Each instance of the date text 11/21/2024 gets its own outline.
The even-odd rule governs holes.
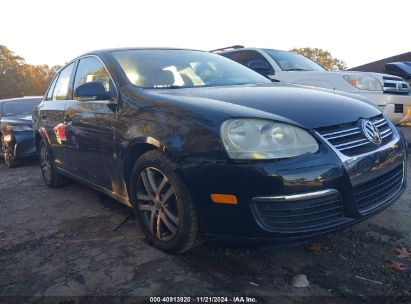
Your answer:
[[[215,296],[209,296],[203,297],[199,296],[195,297],[186,297],[180,296],[182,297],[150,297],[150,303],[258,303],[257,298],[253,297],[233,296],[235,297]]]

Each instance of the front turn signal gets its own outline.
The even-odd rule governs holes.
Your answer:
[[[227,204],[239,204],[235,195],[221,194],[211,194],[211,198],[212,202],[216,203]]]

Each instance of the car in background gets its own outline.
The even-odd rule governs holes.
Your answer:
[[[368,99],[378,106],[381,111],[388,116],[391,121],[397,124],[402,123],[406,117],[407,110],[411,103],[410,87],[402,78],[385,74],[365,72],[341,71],[328,71],[318,64],[310,59],[298,54],[291,52],[279,50],[258,48],[246,48],[242,46],[234,46],[210,51],[240,63],[252,69],[274,81],[280,81],[311,86],[357,94],[362,96]]]
[[[5,99],[0,101],[0,134],[1,150],[3,158],[7,167],[11,168],[17,166],[23,158],[36,155],[36,150],[34,142],[32,123],[32,114],[33,110],[41,101],[43,97],[21,97],[23,98]]]
[[[404,61],[402,62],[397,62],[385,63],[382,73],[388,74],[400,77],[404,79],[408,84],[411,88],[411,62],[409,61]]]
[[[68,177],[93,187],[132,208],[149,243],[160,249],[173,252],[183,252],[201,243],[204,235],[211,239],[235,242],[283,243],[299,241],[355,224],[380,212],[394,202],[403,192],[406,186],[407,157],[404,139],[393,124],[375,107],[354,98],[326,92],[315,88],[271,81],[252,70],[222,56],[202,51],[175,49],[112,49],[87,53],[71,61],[57,73],[44,98],[33,114],[36,144],[39,150],[40,166],[44,182],[51,187],[63,186]]]

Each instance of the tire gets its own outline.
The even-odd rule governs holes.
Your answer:
[[[44,183],[48,186],[52,188],[60,187],[67,184],[70,181],[66,177],[57,172],[54,163],[54,159],[51,151],[45,142],[41,140],[38,146],[39,155],[39,159],[41,171]]]
[[[10,147],[5,143],[2,135],[1,140],[2,153],[3,159],[7,168],[13,168],[19,165],[20,162],[14,158],[11,151],[10,152]]]
[[[130,192],[130,199],[135,215],[148,242],[155,247],[164,251],[175,253],[181,253],[187,251],[200,244],[202,240],[202,235],[198,213],[188,191],[183,183],[173,170],[174,165],[160,150],[151,150],[142,155],[135,164],[132,173],[129,186]]]

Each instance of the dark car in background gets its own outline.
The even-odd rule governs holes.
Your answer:
[[[23,97],[19,98],[0,100],[0,131],[1,151],[6,165],[10,168],[17,166],[23,158],[36,155],[36,150],[34,142],[32,123],[32,113],[34,108],[39,104],[43,97]]]
[[[353,98],[305,87],[270,81],[252,70],[222,56],[200,51],[172,49],[112,49],[92,52],[74,59],[58,72],[43,100],[34,113],[34,124],[43,180],[50,187],[61,186],[70,178],[80,181],[132,207],[149,243],[165,251],[183,252],[200,243],[204,235],[214,240],[270,242],[282,243],[303,240],[357,223],[381,211],[395,201],[405,191],[406,159],[405,141],[396,128],[377,108]]]
[[[382,73],[390,74],[391,75],[398,76],[404,79],[408,84],[411,88],[411,62],[403,61],[405,62],[396,62],[386,63],[384,66]]]

